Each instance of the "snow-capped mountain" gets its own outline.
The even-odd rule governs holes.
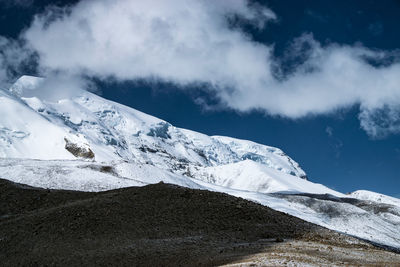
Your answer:
[[[173,126],[167,122],[136,110],[102,98],[83,89],[49,97],[49,86],[43,78],[23,76],[9,89],[0,91],[0,177],[28,185],[51,188],[91,191],[99,191],[130,186],[140,186],[161,181],[188,187],[218,191],[249,199],[323,226],[382,244],[400,248],[400,207],[398,199],[357,192],[349,196],[308,180],[306,174],[297,163],[280,149],[243,140],[219,136],[210,136]]]
[[[39,98],[43,79],[23,75],[11,88],[9,92],[1,91],[0,112],[8,115],[0,117],[0,156],[6,158],[22,158],[48,160],[61,159],[89,159],[98,162],[112,162],[125,161],[138,164],[147,164],[177,174],[205,180],[215,179],[217,184],[230,183],[224,176],[223,165],[231,169],[240,169],[265,168],[258,177],[258,186],[251,185],[252,190],[270,192],[290,190],[297,191],[296,182],[310,184],[310,182],[305,181],[306,175],[299,165],[279,149],[243,140],[218,136],[210,136],[172,126],[167,122],[119,104],[104,99],[86,91],[75,92],[70,98],[54,99]],[[330,191],[328,189],[318,185],[313,193]],[[273,179],[281,175],[286,178],[281,181]],[[244,186],[239,184],[240,189],[251,189]],[[221,177],[216,177],[215,173],[221,173]],[[219,167],[223,171],[217,171]]]

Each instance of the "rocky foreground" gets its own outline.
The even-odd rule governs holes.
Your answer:
[[[162,183],[141,187],[134,187],[97,193],[40,189],[10,182],[6,180],[0,180],[0,266],[136,266],[191,266],[195,265],[266,266],[304,265],[327,266],[341,265],[368,266],[400,266],[400,254],[382,249],[360,240],[334,232],[294,217],[255,203],[220,193],[190,189]]]

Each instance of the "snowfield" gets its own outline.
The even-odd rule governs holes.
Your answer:
[[[357,199],[370,201],[388,204],[391,205],[400,206],[400,199],[399,199],[381,194],[378,193],[365,190],[358,190],[349,194],[350,197],[357,198]]]
[[[131,186],[141,186],[162,181],[187,187],[222,192],[251,200],[331,229],[388,246],[400,248],[400,200],[368,191],[357,191],[347,196],[320,184],[312,183],[298,164],[280,149],[230,137],[211,136],[175,127],[167,122],[85,91],[77,91],[63,98],[47,98],[42,87],[44,80],[36,77],[23,76],[8,90],[0,90],[0,177],[16,182],[44,188],[90,191],[101,191]]]

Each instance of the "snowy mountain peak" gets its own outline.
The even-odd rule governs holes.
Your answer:
[[[82,90],[74,93],[73,97],[63,98],[47,98],[48,91],[45,79],[28,76],[23,76],[10,88],[10,92],[14,94],[15,98],[4,96],[0,99],[2,114],[8,114],[0,119],[0,156],[5,157],[43,159],[75,159],[79,153],[71,153],[71,146],[92,151],[96,160],[106,162],[120,160],[152,165],[176,173],[184,175],[193,169],[200,169],[221,166],[249,160],[256,162],[268,168],[296,177],[305,178],[306,174],[297,163],[279,149],[243,140],[219,136],[209,136],[192,131],[178,128],[164,121]]]
[[[25,76],[22,76],[11,86],[9,90],[15,95],[20,97],[25,96],[23,95],[30,92],[28,91],[34,91],[35,89],[39,89],[40,84],[45,80],[42,78],[30,76],[23,75]]]

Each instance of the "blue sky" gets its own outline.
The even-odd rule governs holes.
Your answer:
[[[400,137],[398,113],[390,112],[382,116],[364,102],[354,101],[346,97],[335,103],[330,108],[326,108],[330,99],[316,99],[300,95],[298,99],[289,95],[287,103],[277,106],[269,102],[257,102],[251,94],[260,94],[263,99],[271,98],[272,94],[264,94],[264,88],[258,87],[248,91],[234,88],[246,85],[246,79],[231,84],[223,79],[228,74],[215,65],[221,76],[211,76],[210,81],[216,81],[216,89],[210,90],[207,83],[187,83],[186,79],[209,79],[209,73],[199,76],[189,73],[185,77],[155,72],[150,80],[146,74],[142,77],[135,72],[125,72],[117,67],[113,73],[104,73],[104,69],[91,66],[84,66],[91,71],[84,74],[97,83],[103,96],[166,120],[176,126],[191,129],[211,135],[224,135],[246,139],[281,148],[301,165],[312,181],[324,184],[342,192],[365,189],[400,197]],[[318,51],[322,56],[317,62],[316,68],[328,61],[329,51],[339,51],[347,45],[350,53],[359,53],[359,47],[363,47],[362,54],[384,52],[390,54],[383,60],[374,61],[377,57],[374,53],[372,65],[376,68],[397,63],[400,46],[400,30],[398,16],[400,9],[400,1],[276,1],[258,1],[261,6],[267,7],[274,13],[265,13],[266,26],[258,27],[254,21],[232,17],[231,26],[244,34],[238,40],[246,44],[248,37],[251,41],[251,51],[262,52],[270,48],[271,55],[267,59],[279,64],[278,79],[286,79],[304,63],[309,52]],[[3,0],[0,4],[0,35],[12,39],[21,36],[22,29],[28,29],[27,38],[43,57],[51,59],[52,54],[46,54],[39,49],[49,48],[38,42],[36,36],[47,38],[51,31],[43,32],[31,26],[33,14],[44,12],[45,5],[54,1],[20,1],[18,5]],[[375,123],[391,116],[384,126],[384,134],[373,136],[370,128],[360,123],[359,117],[363,108],[368,112],[372,109]],[[56,65],[50,60],[37,63],[48,68],[72,68],[83,64],[64,60],[65,65]],[[240,58],[247,69],[258,71],[254,66],[261,63],[251,55]],[[326,81],[327,90],[338,90],[329,85],[328,75],[324,75],[315,82],[307,80],[308,84],[324,87]],[[354,79],[342,81],[340,86],[344,88],[339,95],[350,94],[358,84],[350,84]],[[23,70],[35,74],[38,70],[26,65],[14,71],[16,75]],[[294,39],[306,36],[301,43],[300,51],[293,48]],[[356,80],[364,79],[370,83],[368,74],[375,72],[359,73]],[[396,111],[399,106],[398,102],[383,103]],[[386,89],[371,87],[372,92]],[[59,5],[65,5],[67,1],[55,1]],[[243,97],[245,104],[235,103]],[[258,44],[264,44],[263,50],[259,50]],[[234,87],[226,91],[219,87]],[[224,29],[222,33],[230,34],[229,29]],[[383,97],[390,100],[391,92]],[[193,63],[205,64],[194,59]],[[329,68],[321,70],[329,74]],[[180,65],[171,65],[179,70]],[[232,97],[236,92],[240,98]],[[306,104],[297,106],[301,101]],[[301,76],[297,81],[302,82]],[[221,34],[219,27],[217,33]],[[340,75],[336,79],[342,79]]]

